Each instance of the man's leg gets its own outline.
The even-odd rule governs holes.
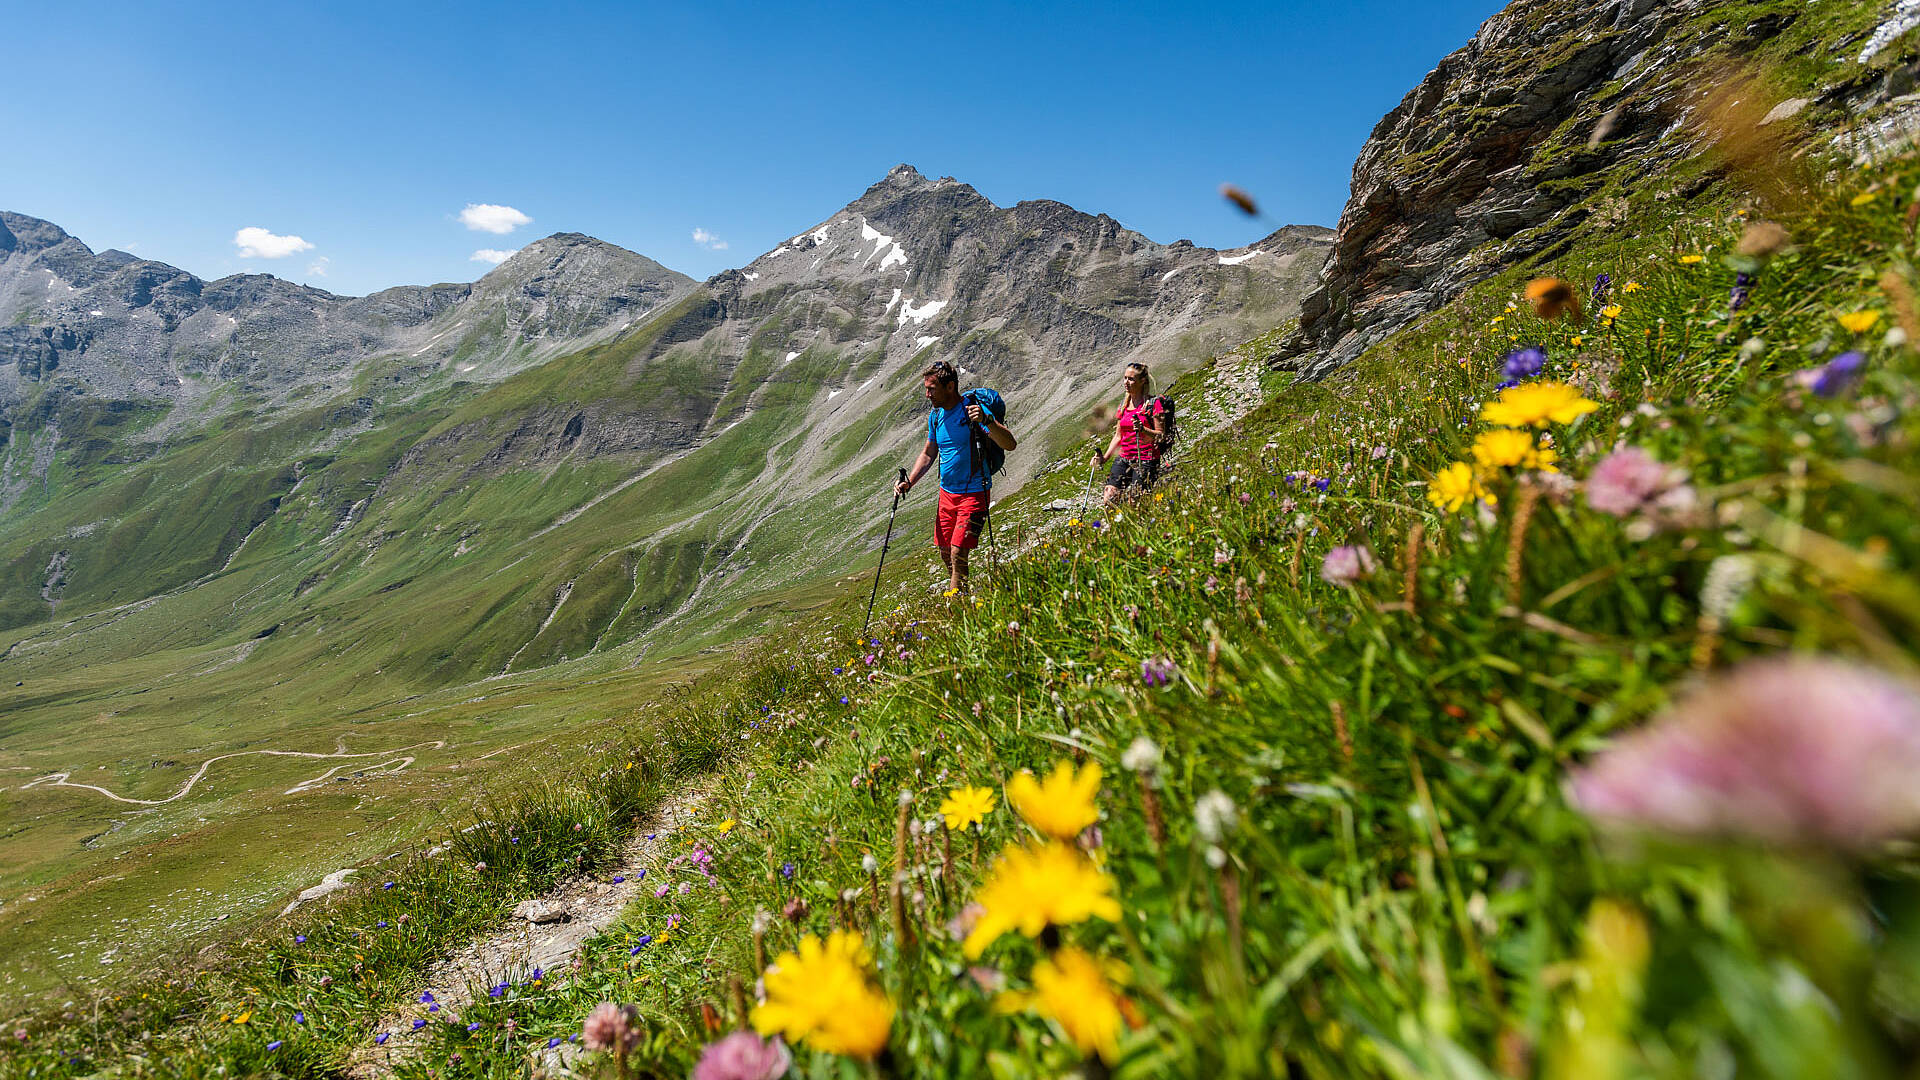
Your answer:
[[[955,551],[947,540],[943,537],[938,541],[938,545],[943,565],[949,570],[949,587],[953,589],[954,565],[954,557]]]
[[[967,582],[969,559],[968,548],[954,547],[949,550],[950,588],[957,594],[964,593]]]

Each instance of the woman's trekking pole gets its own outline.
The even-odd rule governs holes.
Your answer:
[[[862,631],[863,639],[870,625],[872,612],[877,595],[877,590],[886,553],[890,544],[891,532],[900,497],[897,484],[879,562],[876,567],[876,574]],[[901,467],[898,474],[898,484],[904,484],[906,480],[906,469]]]
[[[1080,516],[1084,521],[1090,504],[1090,498],[1095,482],[1099,463],[1096,459],[1090,466],[1089,479],[1083,495],[1083,504]]]

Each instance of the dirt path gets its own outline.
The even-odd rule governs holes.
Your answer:
[[[323,759],[349,759],[383,757],[390,759],[371,768],[396,773],[402,771],[417,759],[405,752],[422,748],[443,749],[447,744],[441,739],[394,749],[371,752],[346,752],[344,735],[336,741],[336,753],[323,753],[276,750],[251,750],[216,756],[205,761],[177,792],[163,799],[141,799],[126,797],[96,785],[70,782],[71,772],[54,772],[21,785],[20,790],[46,786],[78,788],[92,790],[120,803],[148,806],[162,805],[186,796],[216,762],[232,758],[260,755]],[[289,789],[284,794],[299,794],[325,782],[346,765],[340,765]]]
[[[504,979],[525,980],[536,967],[554,978],[563,977],[585,942],[611,925],[630,902],[655,885],[643,877],[664,861],[676,831],[690,822],[711,793],[710,784],[702,781],[666,801],[621,852],[613,865],[596,873],[592,879],[571,880],[515,909],[522,910],[534,903],[567,910],[565,920],[537,923],[517,917],[430,967],[426,983],[441,1011],[430,1015],[425,1004],[412,1003],[382,1018],[375,1030],[391,1033],[385,1046],[364,1045],[350,1057],[346,1074],[356,1080],[368,1080],[390,1074],[395,1064],[412,1059],[428,1041],[429,1028],[413,1029],[413,1021],[460,1014],[461,1009]],[[539,1051],[540,1064],[549,1070],[561,1065],[578,1046],[564,1042],[556,1051]]]

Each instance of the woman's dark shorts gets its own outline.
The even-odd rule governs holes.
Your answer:
[[[1156,460],[1132,460],[1122,457],[1115,460],[1110,469],[1107,484],[1125,493],[1132,491],[1145,491],[1156,481],[1160,471],[1160,463]]]

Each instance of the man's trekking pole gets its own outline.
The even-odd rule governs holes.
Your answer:
[[[876,575],[862,631],[863,639],[870,625],[872,612],[877,595],[877,590],[886,553],[890,544],[891,532],[900,497],[897,484],[879,562],[876,567]],[[901,467],[898,474],[898,484],[906,483],[906,469]]]

